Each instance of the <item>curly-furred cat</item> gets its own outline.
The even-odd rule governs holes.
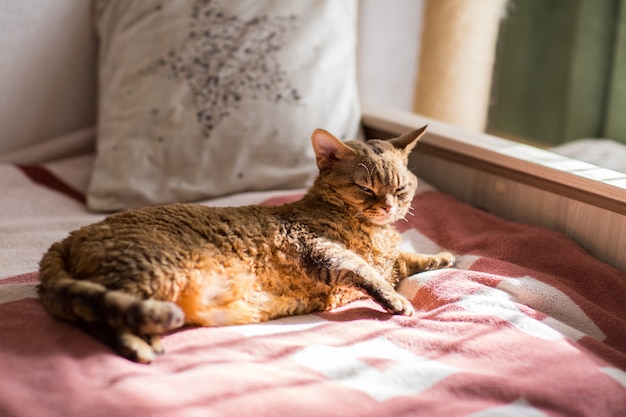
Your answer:
[[[367,295],[391,313],[409,315],[414,311],[411,303],[393,289],[400,279],[420,271],[452,266],[455,257],[447,251],[431,256],[399,251],[401,237],[391,224],[407,215],[417,186],[417,179],[407,167],[409,153],[426,130],[425,127],[390,140],[351,141],[343,142],[319,128],[311,135],[320,175],[301,200],[280,206],[208,207],[195,204],[175,204],[122,211],[71,233],[65,240],[53,244],[41,260],[39,294],[42,304],[55,317],[75,322],[116,349],[121,355],[141,363],[150,363],[163,349],[159,336],[183,325],[214,326],[255,323],[280,317],[331,309]]]

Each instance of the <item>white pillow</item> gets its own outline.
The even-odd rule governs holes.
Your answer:
[[[353,139],[358,135],[360,112],[356,83],[356,0],[205,0],[185,1],[149,0],[100,0],[97,5],[97,28],[100,40],[99,60],[99,99],[96,158],[87,194],[88,207],[97,210],[111,210],[181,201],[191,201],[249,190],[296,188],[308,185],[317,171],[309,137],[315,128],[323,128],[343,139]]]

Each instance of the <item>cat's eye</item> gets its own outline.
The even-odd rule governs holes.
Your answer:
[[[366,194],[372,196],[374,195],[374,192],[370,189],[364,186],[362,186],[358,185],[358,186],[361,190],[362,191]]]
[[[406,186],[401,186],[397,188],[396,188],[394,192],[396,195],[401,193],[405,191],[406,190]]]

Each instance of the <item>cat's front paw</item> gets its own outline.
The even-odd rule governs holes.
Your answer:
[[[456,259],[455,255],[449,252],[445,251],[438,253],[437,258],[439,259],[439,263],[438,268],[449,268],[455,265],[456,261]]]
[[[411,316],[414,312],[414,308],[409,300],[403,296],[397,293],[389,295],[386,299],[384,305],[382,302],[381,305],[390,312],[397,315]]]

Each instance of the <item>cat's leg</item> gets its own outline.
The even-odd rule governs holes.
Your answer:
[[[175,303],[149,299],[140,301],[134,304],[133,308],[129,308],[126,314],[126,323],[131,326],[132,330],[124,326],[114,330],[116,334],[115,347],[124,357],[140,363],[150,363],[155,360],[157,355],[162,354],[164,350],[160,335],[183,325],[185,320],[182,310]]]
[[[144,336],[143,339],[151,346],[153,350],[156,355],[160,355],[164,353],[165,351],[163,343],[160,335],[150,335],[148,336]]]
[[[353,252],[335,243],[320,239],[312,244],[303,255],[303,262],[307,270],[328,285],[335,287],[344,287],[360,289],[364,291],[379,304],[391,313],[410,316],[414,310],[409,300],[395,291],[391,284],[386,281],[379,273],[362,258]]]
[[[159,335],[139,336],[128,329],[114,328],[108,325],[97,323],[92,323],[78,322],[77,324],[87,332],[104,343],[117,351],[121,356],[139,363],[151,363],[156,357],[164,352],[163,344]]]
[[[162,353],[162,347],[159,340],[160,352],[156,352],[151,342],[153,342],[152,338],[147,339],[127,331],[118,331],[115,347],[121,355],[131,360],[139,363],[148,364],[154,361],[158,353]]]
[[[75,294],[77,287],[82,290],[81,297],[74,297],[71,303],[65,303],[61,307],[62,318],[69,318],[95,337],[117,350],[123,357],[142,363],[151,363],[157,355],[163,352],[163,346],[160,340],[160,335],[184,325],[185,320],[184,313],[175,303],[151,299],[141,299],[131,294],[120,291],[110,290],[92,283],[78,281],[78,284],[72,282]],[[94,288],[98,291],[86,291],[85,288]]]
[[[175,303],[151,299],[138,300],[128,294],[115,291],[107,293],[108,314],[107,319],[111,331],[108,336],[101,331],[96,335],[111,345],[123,356],[131,360],[141,363],[151,363],[156,357],[164,351],[160,335],[184,325],[185,318],[181,309]]]
[[[434,255],[419,254],[408,252],[401,252],[400,256],[396,262],[396,266],[401,279],[402,278],[424,271],[451,267],[455,264],[456,258],[452,253],[444,251]]]
[[[173,302],[150,299],[135,301],[131,306],[127,308],[124,324],[132,328],[135,333],[142,335],[157,335],[162,334],[180,327],[184,324],[185,320],[184,312]]]

